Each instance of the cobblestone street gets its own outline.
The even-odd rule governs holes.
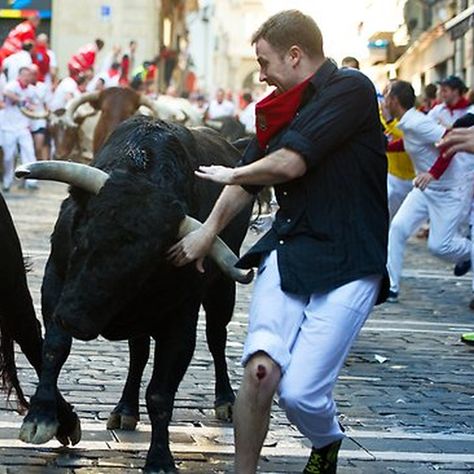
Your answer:
[[[339,474],[354,473],[474,473],[474,350],[461,343],[459,337],[462,332],[474,330],[474,313],[468,307],[471,294],[470,274],[461,278],[452,276],[452,266],[428,255],[425,241],[411,239],[408,250],[399,304],[384,304],[375,310],[362,332],[341,374],[336,394],[341,420],[348,436],[340,453]],[[2,397],[0,407],[0,473],[93,473],[112,474],[141,472],[150,438],[150,428],[144,402],[144,385],[142,390],[141,421],[136,432],[110,431],[105,430],[105,420],[119,398],[124,383],[128,360],[127,342],[109,342],[102,339],[89,342],[74,341],[72,352],[61,374],[60,388],[66,399],[73,404],[82,421],[83,440],[74,448],[60,448],[59,442],[53,441],[41,447],[25,444],[17,439],[22,417]],[[182,473],[211,473],[232,472],[233,437],[231,425],[216,421],[213,412],[213,366],[206,346],[204,320],[200,318],[197,347],[191,365],[178,391],[171,430],[171,447]],[[40,182],[40,191],[13,190],[6,198],[21,238],[24,254],[30,257],[33,265],[29,280],[38,315],[41,279],[49,250],[49,237],[62,200],[66,193],[66,185]],[[275,404],[269,433],[259,468],[261,473],[297,473],[302,471],[310,447]],[[238,387],[242,371],[239,362],[246,330],[246,312],[250,296],[250,288],[239,285],[237,306],[229,330],[227,355],[234,388]],[[20,378],[27,393],[31,396],[36,383],[36,377],[24,358],[19,354]],[[247,246],[256,239],[255,233],[249,232]],[[150,376],[150,363],[144,380]]]

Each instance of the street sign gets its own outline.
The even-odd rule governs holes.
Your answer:
[[[110,21],[112,13],[112,10],[110,5],[101,5],[100,8],[100,16],[102,21]]]

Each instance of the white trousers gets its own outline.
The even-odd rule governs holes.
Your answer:
[[[458,232],[460,224],[466,216],[470,206],[469,196],[472,196],[472,183],[466,183],[465,185],[444,190],[440,190],[427,188],[424,192],[416,187],[409,193],[390,225],[388,249],[388,258],[387,265],[390,278],[390,289],[395,292],[399,292],[406,241],[412,234],[426,219],[430,219],[430,229],[428,241],[428,248],[436,256],[455,263],[469,259],[471,254],[471,242],[466,238],[460,236]]]
[[[391,174],[387,174],[387,181],[388,203],[390,220],[392,220],[395,215],[399,209],[404,200],[413,187],[412,180],[401,179]]]
[[[347,284],[327,293],[316,293],[307,297],[283,292],[281,288],[276,251],[272,251],[262,262],[254,287],[250,309],[248,333],[242,359],[243,366],[253,354],[262,351],[268,354],[281,368],[282,376],[278,390],[280,406],[285,410],[288,418],[312,443],[318,449],[344,437],[337,420],[335,404],[332,393],[339,373],[352,345],[375,303],[379,291],[381,276],[371,276]]]
[[[31,133],[27,128],[15,131],[2,131],[2,144],[4,155],[3,161],[4,165],[3,184],[4,188],[10,188],[14,177],[15,155],[19,146],[20,156],[22,164],[26,164],[36,161],[33,139]],[[31,183],[34,180],[30,180]]]

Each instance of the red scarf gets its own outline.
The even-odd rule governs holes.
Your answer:
[[[268,143],[273,136],[292,121],[298,108],[301,104],[302,96],[312,77],[311,75],[309,78],[292,88],[280,94],[275,90],[269,95],[265,97],[256,104],[256,131],[257,139],[261,149],[265,149]]]
[[[447,104],[446,105],[448,109],[452,112],[455,110],[463,109],[468,107],[471,105],[468,100],[464,97],[461,97],[456,103],[451,105]]]

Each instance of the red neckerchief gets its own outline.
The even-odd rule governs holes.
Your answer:
[[[257,139],[261,149],[265,149],[270,139],[283,128],[292,121],[298,108],[301,104],[302,96],[312,77],[311,75],[309,78],[292,88],[280,94],[275,90],[269,95],[265,97],[256,104],[256,131]]]
[[[467,99],[463,97],[461,97],[456,103],[451,105],[447,104],[446,105],[447,108],[452,112],[455,110],[463,109],[468,107],[471,105]]]
[[[28,85],[24,83],[19,79],[18,78],[18,82],[22,90],[26,89],[28,86]]]

